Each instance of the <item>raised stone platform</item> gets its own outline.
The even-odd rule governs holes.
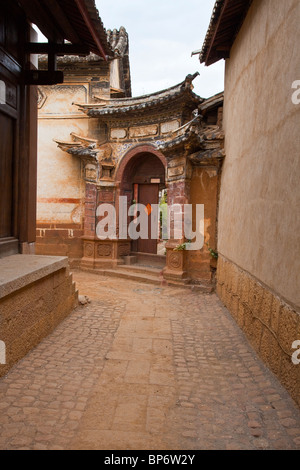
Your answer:
[[[28,285],[61,269],[68,269],[68,260],[66,257],[29,255],[16,254],[2,259],[0,259],[0,299]]]
[[[78,295],[69,270],[68,258],[64,257],[39,256],[35,255],[23,255],[19,254],[0,259],[0,340],[5,352],[0,359],[0,376],[4,375],[13,365],[22,358],[58,325],[73,309],[77,304]]]

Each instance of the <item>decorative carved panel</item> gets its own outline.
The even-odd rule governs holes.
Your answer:
[[[180,125],[178,120],[173,120],[161,124],[161,132],[162,134],[166,134],[171,132],[179,128]]]
[[[97,170],[96,166],[91,164],[87,164],[85,167],[85,179],[89,181],[96,181],[97,179]]]
[[[156,125],[150,125],[146,126],[139,126],[133,127],[129,129],[129,137],[132,138],[136,138],[150,136],[154,136],[158,134],[158,126]]]
[[[86,257],[93,257],[94,253],[94,245],[91,243],[86,243],[84,247],[84,253]]]
[[[122,139],[126,138],[127,134],[127,130],[123,128],[114,128],[116,129],[111,129],[111,139]]]
[[[175,269],[179,269],[182,265],[182,258],[180,253],[178,252],[171,252],[168,257],[168,266],[171,268]]]
[[[184,171],[184,167],[182,166],[177,166],[179,167],[172,168],[168,168],[168,177],[172,177],[176,176],[183,175]]]
[[[100,257],[108,257],[111,255],[112,251],[112,245],[108,244],[99,244],[97,247],[97,256]]]
[[[38,87],[38,109],[41,109],[44,105],[47,99],[47,96],[44,91],[42,87]]]
[[[121,244],[119,247],[118,252],[120,257],[122,256],[126,256],[130,254],[130,244]]]

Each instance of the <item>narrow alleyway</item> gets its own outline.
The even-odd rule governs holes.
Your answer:
[[[256,449],[300,449],[300,412],[288,394],[258,358],[229,314],[215,295],[202,295],[189,289],[161,287],[76,272],[74,278],[81,294],[89,295],[91,303],[79,307],[49,336],[0,380],[0,449],[100,449],[113,450]]]

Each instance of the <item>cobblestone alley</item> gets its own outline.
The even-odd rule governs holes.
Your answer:
[[[257,449],[300,449],[300,412],[288,394],[258,358],[246,341],[244,336],[216,295],[203,295],[184,288],[160,287],[78,272],[74,272],[74,278],[80,293],[88,295],[92,302],[77,308],[59,327],[0,380],[0,449],[101,449],[110,450]]]

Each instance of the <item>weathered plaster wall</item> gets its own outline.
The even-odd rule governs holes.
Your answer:
[[[37,216],[39,222],[51,222],[55,221],[61,223],[81,223],[81,214],[80,203],[84,190],[81,177],[81,172],[80,159],[66,153],[59,149],[53,140],[54,136],[60,139],[71,140],[70,131],[81,133],[86,132],[86,120],[78,119],[44,119],[40,118],[39,123],[38,175],[38,209]],[[57,206],[56,199],[59,203]]]
[[[300,106],[292,103],[292,82],[299,78],[300,51],[299,46],[299,27],[300,5],[298,0],[255,0],[231,51],[230,59],[226,63],[224,118],[226,157],[223,170],[220,199],[218,249],[223,256],[254,276],[293,305],[300,307],[300,294],[299,235],[300,231],[299,204],[300,189],[299,182],[300,162],[299,158],[300,138],[299,128]]]
[[[38,160],[37,218],[37,233],[36,250],[37,254],[48,254],[66,255],[72,258],[82,258],[82,242],[80,237],[83,233],[83,223],[84,211],[83,200],[85,191],[80,159],[65,152],[58,148],[57,144],[53,139],[72,141],[71,132],[85,136],[89,131],[89,121],[87,117],[78,111],[77,107],[71,104],[75,101],[87,101],[87,90],[85,86],[71,84],[69,86],[65,85],[50,87],[41,87],[42,97],[39,112]]]
[[[187,252],[188,271],[191,278],[195,280],[200,279],[210,281],[212,276],[211,265],[211,258],[206,243],[212,248],[216,249],[216,223],[217,201],[218,179],[217,169],[211,168],[199,168],[195,167],[193,170],[191,182],[191,193],[190,197],[191,203],[195,206],[197,204],[204,204],[204,228],[205,246],[200,250]],[[193,230],[197,229],[193,226]]]
[[[252,345],[300,405],[300,366],[292,363],[293,342],[300,338],[300,291],[299,236],[300,230],[299,203],[300,189],[299,185],[300,163],[299,157],[300,139],[299,127],[300,117],[300,105],[292,104],[292,83],[299,78],[300,51],[299,46],[299,27],[300,5],[298,0],[254,0],[241,30],[237,37],[226,65],[224,113],[225,144],[226,156],[224,163],[221,184],[218,226],[218,247],[217,292],[247,336]]]

